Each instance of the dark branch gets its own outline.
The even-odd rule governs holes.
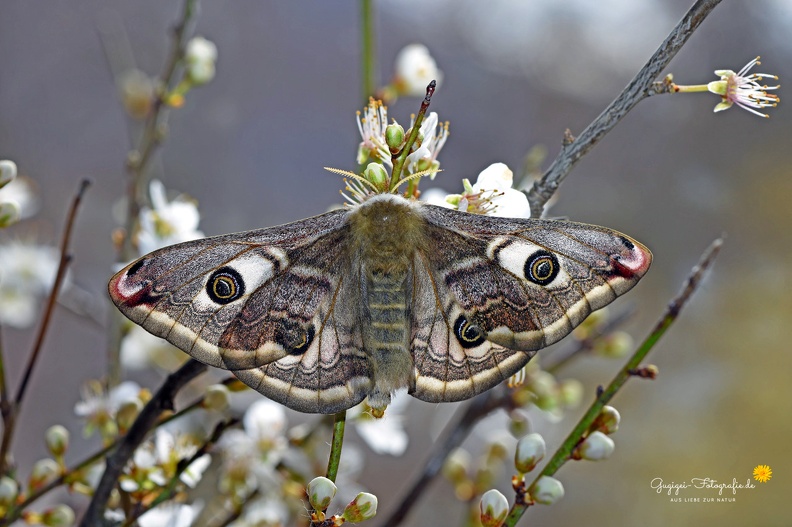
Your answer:
[[[547,202],[553,195],[577,162],[587,153],[640,101],[652,94],[655,80],[712,10],[719,4],[721,0],[698,0],[690,9],[648,61],[621,93],[573,142],[563,145],[561,151],[540,180],[536,181],[527,194],[532,217],[540,217]]]
[[[207,366],[194,360],[190,360],[176,372],[169,375],[161,387],[143,409],[125,437],[107,459],[106,467],[95,493],[81,522],[81,527],[96,527],[104,524],[104,512],[112,490],[116,483],[124,467],[138,446],[142,443],[150,429],[156,424],[163,411],[172,410],[175,396],[187,383],[205,371]]]

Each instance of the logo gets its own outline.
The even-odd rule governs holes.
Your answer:
[[[658,477],[651,480],[650,487],[658,494],[664,494],[669,497],[670,502],[705,503],[729,503],[736,502],[739,492],[754,490],[756,486],[750,477],[743,479],[733,478],[729,481],[722,482],[714,478],[708,477],[696,477],[689,480],[678,482],[673,481],[669,482],[663,480],[663,478]],[[768,482],[772,476],[772,469],[767,465],[757,465],[752,472],[753,480],[763,484]]]

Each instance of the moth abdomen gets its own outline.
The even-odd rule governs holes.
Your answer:
[[[369,404],[374,408],[384,408],[390,401],[390,394],[397,389],[410,386],[413,378],[413,365],[412,358],[408,350],[409,332],[409,311],[407,307],[407,294],[406,290],[407,274],[386,274],[377,272],[372,274],[366,285],[366,303],[367,313],[365,326],[363,331],[365,350],[370,359],[374,383],[373,389],[369,396]]]

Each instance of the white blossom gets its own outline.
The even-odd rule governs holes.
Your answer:
[[[530,207],[526,195],[522,192],[513,188],[513,174],[506,164],[500,163],[493,163],[479,174],[476,182],[473,186],[473,193],[494,192],[490,199],[495,208],[489,215],[501,217],[524,218],[530,218]]]
[[[431,112],[423,121],[420,128],[420,133],[423,137],[420,147],[410,154],[407,158],[405,166],[407,174],[418,172],[422,170],[439,168],[439,163],[437,159],[439,153],[443,147],[449,135],[447,122],[442,124],[439,122],[439,118],[437,112]]]
[[[404,418],[403,414],[409,402],[408,394],[403,389],[393,395],[392,400],[383,417],[375,418],[361,413],[366,403],[354,407],[351,411],[349,419],[355,426],[356,431],[373,451],[379,454],[386,454],[398,457],[404,453],[408,445],[409,439],[403,425]]]
[[[395,68],[396,86],[400,93],[411,96],[424,96],[428,85],[434,79],[440,85],[443,75],[437,66],[436,62],[425,45],[416,43],[405,46],[398,54],[395,60]]]
[[[193,38],[186,44],[185,55],[186,72],[189,79],[195,84],[204,84],[212,80],[215,75],[215,65],[217,58],[217,46],[212,42],[201,36]]]
[[[181,504],[173,502],[166,502],[144,513],[137,521],[140,527],[192,527],[204,505],[200,500],[192,504]]]
[[[721,77],[721,80],[710,82],[707,86],[709,91],[722,96],[722,100],[714,109],[714,113],[731,108],[734,104],[756,115],[765,117],[769,116],[756,110],[776,106],[780,100],[778,96],[766,92],[772,90],[778,89],[780,85],[770,86],[760,84],[765,78],[778,79],[776,75],[761,73],[747,74],[754,65],[761,64],[758,56],[748,63],[737,73],[731,70],[716,70],[715,74]]]
[[[15,241],[0,245],[0,322],[15,327],[28,327],[34,322],[38,313],[39,299],[49,293],[54,282],[59,262],[59,254],[56,248]]]
[[[150,186],[151,207],[143,207],[140,213],[140,231],[137,238],[138,247],[141,254],[146,254],[161,247],[201,238],[205,235],[198,228],[200,217],[196,204],[193,200],[184,196],[180,196],[171,201],[167,200],[165,186],[159,180],[152,180]]]

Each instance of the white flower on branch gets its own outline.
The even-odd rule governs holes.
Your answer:
[[[204,237],[204,233],[197,228],[200,220],[200,216],[195,201],[185,196],[179,196],[172,201],[168,201],[164,185],[159,180],[152,180],[150,186],[151,208],[145,206],[140,213],[140,231],[137,238],[138,248],[142,255],[165,246],[197,239]]]
[[[186,73],[188,78],[196,85],[204,84],[212,80],[215,75],[215,65],[217,58],[217,47],[214,43],[203,37],[199,36],[191,39],[186,45],[185,54]]]
[[[434,59],[425,45],[416,43],[404,47],[398,54],[395,60],[395,77],[394,84],[399,94],[411,96],[424,96],[428,84],[433,80],[440,84],[443,76]]]
[[[747,74],[755,65],[761,64],[758,56],[748,63],[737,73],[731,70],[716,70],[715,74],[722,78],[718,81],[712,81],[707,86],[708,90],[722,97],[722,101],[714,109],[714,113],[731,108],[734,104],[756,115],[766,118],[770,116],[756,110],[775,106],[780,102],[780,98],[773,94],[768,94],[767,90],[777,90],[781,85],[771,86],[759,84],[764,78],[779,79],[776,75],[761,73]]]
[[[358,433],[372,450],[379,454],[387,454],[393,456],[399,456],[404,453],[408,445],[409,439],[403,425],[403,414],[409,402],[408,394],[404,391],[397,391],[394,396],[383,417],[374,419],[370,414],[363,413],[363,409],[367,406],[363,403],[351,409],[349,420],[354,424]]]

